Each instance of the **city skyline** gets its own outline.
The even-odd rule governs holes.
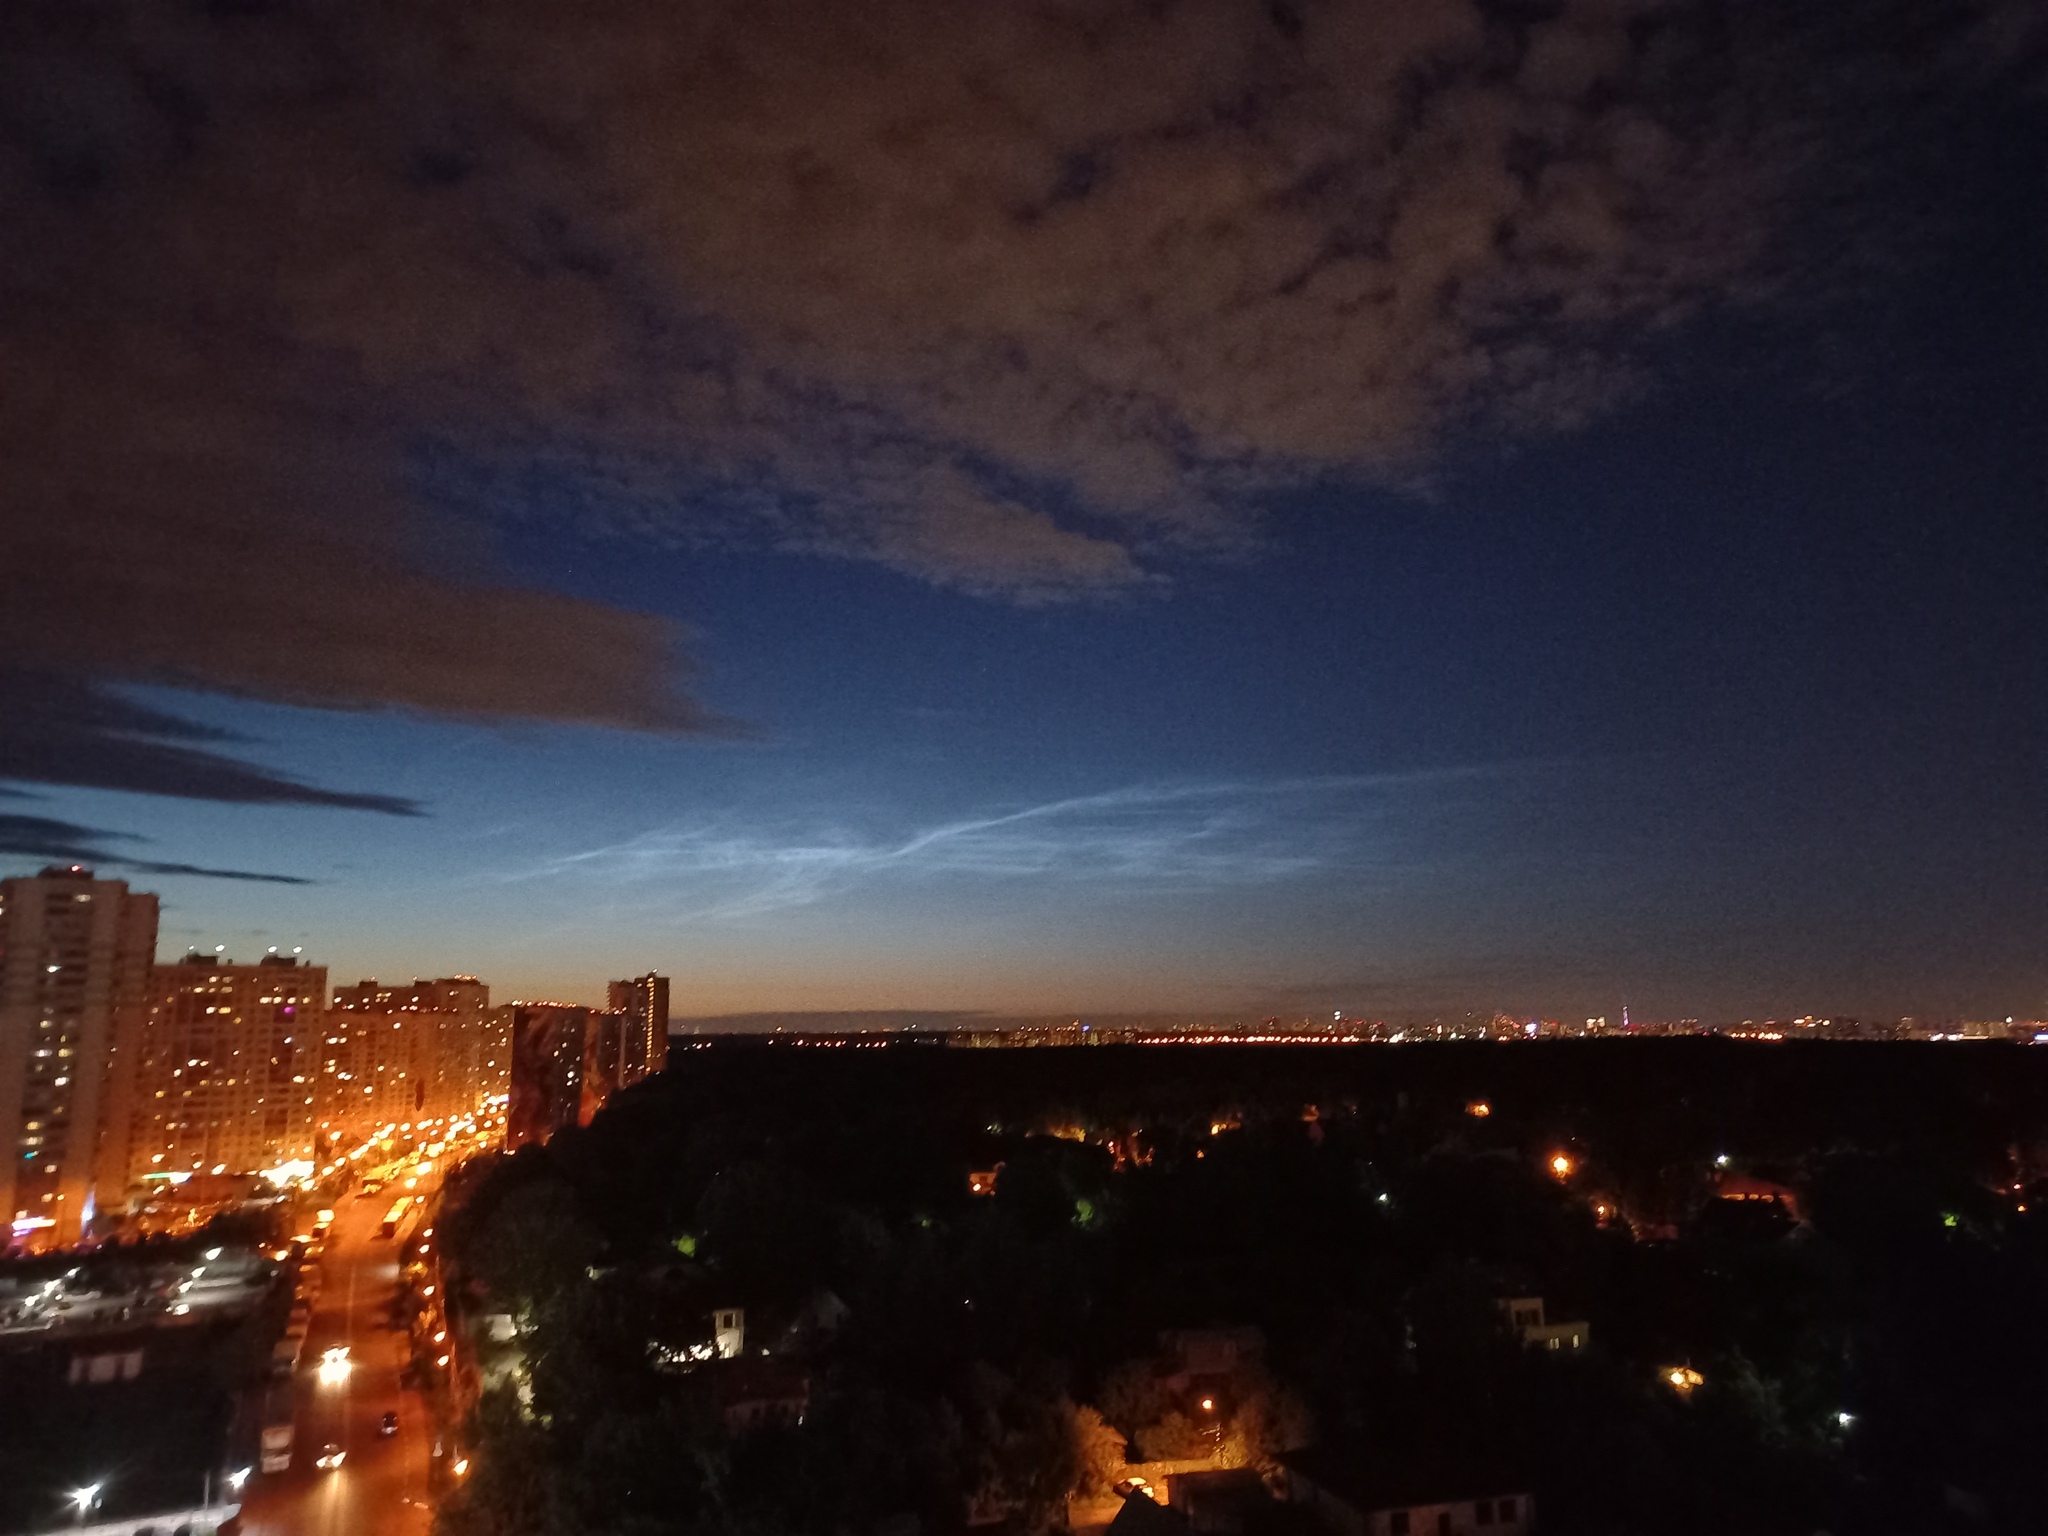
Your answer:
[[[2032,1532],[2048,1341],[2048,729],[2048,0],[592,0],[15,0],[0,5],[0,1536],[779,1536],[1774,1536]]]
[[[274,948],[246,963],[215,948],[158,961],[158,898],[74,863],[0,881],[0,1146],[0,1210],[9,1225],[0,1247],[42,1248],[179,1230],[218,1208],[329,1178],[398,1129],[437,1143],[487,1131],[510,1111],[514,1144],[592,1119],[612,1092],[640,1083],[666,1066],[668,979],[652,971],[609,983],[604,1007],[500,1002],[475,975],[335,985],[316,958]],[[564,1097],[537,1119],[526,1108],[542,1085],[526,1041],[528,1015],[538,1014],[569,1051]]]

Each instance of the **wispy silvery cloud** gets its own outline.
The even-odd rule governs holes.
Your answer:
[[[507,875],[507,880],[589,880],[622,892],[635,886],[675,892],[683,920],[736,918],[818,902],[875,883],[957,881],[1058,883],[1195,894],[1310,878],[1347,865],[1365,869],[1401,856],[1419,814],[1452,807],[1482,783],[1541,771],[1526,764],[1385,774],[1141,784],[888,833],[821,821],[741,825],[729,818],[669,824],[619,841],[548,859]]]

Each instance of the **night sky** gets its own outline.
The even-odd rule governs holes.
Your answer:
[[[500,996],[598,997],[607,976],[666,971],[678,1014],[819,1010],[1351,1014],[2040,1016],[2048,1012],[2048,11],[2037,3],[1041,4],[65,3],[7,5],[0,35],[0,873],[80,858],[165,895],[164,951],[300,945],[342,979],[478,972]]]

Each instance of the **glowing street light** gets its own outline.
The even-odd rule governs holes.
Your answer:
[[[232,1491],[239,1493],[246,1483],[251,1474],[251,1468],[243,1467],[229,1473],[226,1481]]]
[[[1549,1169],[1558,1179],[1566,1179],[1572,1174],[1575,1165],[1573,1159],[1565,1152],[1557,1152],[1549,1159]]]
[[[1689,1367],[1673,1366],[1664,1369],[1660,1374],[1667,1386],[1682,1398],[1688,1398],[1695,1389],[1703,1384],[1704,1376]]]
[[[87,1515],[97,1503],[103,1484],[95,1483],[73,1490],[70,1496],[74,1506],[77,1523],[83,1525]]]

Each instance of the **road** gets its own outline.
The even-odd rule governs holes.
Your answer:
[[[240,1525],[245,1536],[426,1536],[431,1520],[427,1481],[433,1432],[419,1394],[400,1388],[399,1377],[407,1352],[406,1334],[388,1324],[398,1273],[396,1245],[375,1235],[389,1200],[350,1196],[342,1198],[320,1262],[325,1280],[312,1312],[302,1365],[296,1378],[297,1425],[292,1465],[287,1472],[255,1475],[245,1497]],[[355,1364],[344,1386],[321,1386],[316,1368],[325,1349],[346,1345]],[[317,1470],[315,1460],[329,1441],[343,1446],[347,1456],[340,1470]],[[390,1438],[380,1435],[379,1422],[386,1411],[397,1411],[400,1431]]]

